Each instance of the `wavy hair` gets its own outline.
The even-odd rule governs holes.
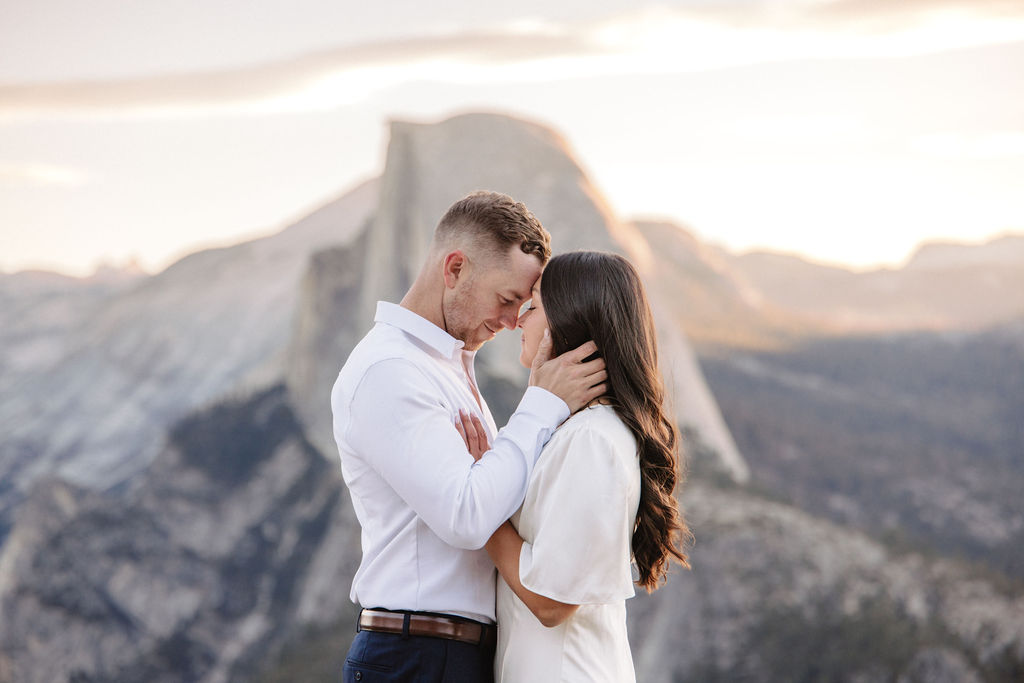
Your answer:
[[[541,297],[552,338],[554,356],[572,349],[589,340],[594,340],[605,363],[608,376],[608,398],[619,416],[632,432],[637,440],[641,479],[640,498],[632,541],[633,558],[639,571],[638,584],[650,592],[658,588],[665,579],[671,560],[690,568],[685,548],[692,540],[692,534],[678,507],[674,492],[680,479],[679,430],[666,410],[664,384],[658,368],[657,347],[654,323],[645,291],[636,269],[624,258],[615,254],[591,251],[578,251],[555,256],[546,266],[541,281]]]

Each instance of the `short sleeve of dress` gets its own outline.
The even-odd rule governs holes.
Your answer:
[[[635,445],[630,452],[623,452],[625,444],[593,428],[583,428],[549,444],[538,464],[535,496],[528,495],[526,504],[531,506],[536,532],[532,543],[524,543],[520,555],[520,580],[527,589],[555,600],[571,604],[598,604],[627,599],[635,595],[631,574],[631,541],[639,492]]]

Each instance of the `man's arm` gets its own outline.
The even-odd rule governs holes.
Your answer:
[[[347,444],[364,458],[443,541],[458,548],[481,548],[489,537],[521,504],[533,465],[540,451],[558,424],[569,415],[567,407],[561,399],[536,387],[530,387],[507,425],[498,433],[491,449],[476,463],[452,421],[449,409],[438,400],[436,387],[415,364],[402,358],[377,362],[366,371],[351,399],[346,435]]]
[[[531,385],[506,426],[500,430],[491,448],[475,463],[446,409],[437,399],[436,388],[414,363],[399,358],[376,362],[363,376],[350,403],[346,439],[443,541],[457,547],[474,549],[482,547],[493,531],[521,505],[536,458],[556,427],[573,412],[604,393],[606,376],[603,359],[581,362],[597,350],[592,341],[550,360],[551,338],[546,331],[531,371]]]

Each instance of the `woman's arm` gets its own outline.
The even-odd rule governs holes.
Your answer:
[[[520,582],[519,559],[524,541],[510,522],[506,521],[491,536],[485,547],[493,562],[506,582],[543,625],[549,628],[559,625],[567,619],[578,609],[578,605],[563,603],[533,592],[525,588]],[[460,411],[460,418],[456,422],[456,426],[474,459],[479,460],[488,449],[486,433],[478,418]]]
[[[522,546],[524,542],[510,522],[506,521],[490,538],[485,547],[492,561],[507,584],[544,626],[549,628],[558,626],[575,613],[579,605],[564,603],[533,592],[523,586],[520,580],[519,561]]]

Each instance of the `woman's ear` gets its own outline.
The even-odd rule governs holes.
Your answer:
[[[468,260],[464,253],[460,250],[456,250],[448,253],[444,258],[443,265],[443,276],[446,288],[453,289],[460,278],[465,274],[468,267]]]

